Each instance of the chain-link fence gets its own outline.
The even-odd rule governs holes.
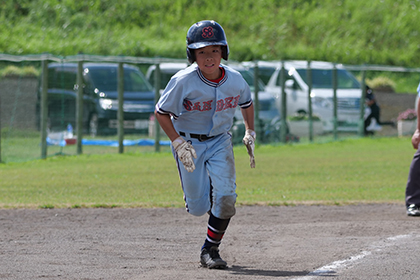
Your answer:
[[[71,155],[84,154],[169,151],[169,140],[154,120],[154,106],[167,82],[174,73],[188,66],[185,60],[178,59],[80,55],[69,57],[58,57],[47,54],[22,56],[0,54],[0,122],[1,128],[0,161],[7,162],[26,161],[61,154]],[[227,62],[229,66],[240,72],[251,87],[256,109],[256,128],[259,143],[317,142],[375,134],[381,136],[408,135],[415,129],[415,125],[404,129],[397,127],[396,123],[399,113],[414,108],[415,92],[419,69],[368,65],[354,66],[320,62],[296,61],[259,61],[255,62]],[[378,77],[382,73],[392,73],[396,79],[413,83],[410,93],[393,94],[393,84],[375,85],[375,96],[381,106],[381,119],[389,121],[385,126],[372,119],[367,126],[364,121],[370,112],[364,101],[366,97],[365,85],[375,83],[370,77]],[[234,143],[240,143],[245,132],[239,107],[231,130]]]

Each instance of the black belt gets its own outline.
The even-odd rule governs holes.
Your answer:
[[[194,138],[199,140],[200,142],[208,140],[214,137],[215,136],[210,136],[199,134],[195,134],[191,133],[189,134],[191,138]],[[181,132],[179,132],[180,135],[185,137],[187,133],[179,131]]]

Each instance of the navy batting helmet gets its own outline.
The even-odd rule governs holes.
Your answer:
[[[223,29],[220,24],[212,20],[205,20],[196,23],[191,26],[188,31],[186,40],[187,48],[187,56],[188,60],[191,64],[195,61],[195,57],[193,49],[197,49],[212,45],[218,45],[222,46],[222,58],[226,60],[228,59],[229,49],[224,30]]]

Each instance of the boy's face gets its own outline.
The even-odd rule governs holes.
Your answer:
[[[222,57],[222,50],[220,45],[213,45],[194,50],[195,52],[196,63],[205,77],[209,80],[215,80],[221,77],[221,72],[219,67]]]

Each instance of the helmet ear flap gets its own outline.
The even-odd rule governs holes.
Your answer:
[[[190,64],[193,64],[195,61],[195,57],[194,50],[192,50],[189,48],[186,49],[187,55],[187,57]]]
[[[227,61],[228,59],[229,52],[229,48],[226,44],[226,46],[222,46],[222,58]]]

